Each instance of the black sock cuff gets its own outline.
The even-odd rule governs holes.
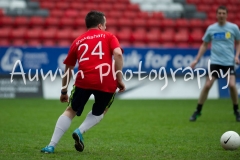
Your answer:
[[[203,104],[202,106],[202,104],[198,104],[197,107],[197,111],[200,112],[201,112]]]
[[[238,104],[233,104],[233,107],[234,111],[238,111]]]

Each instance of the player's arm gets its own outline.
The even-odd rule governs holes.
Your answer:
[[[68,96],[67,92],[69,83],[72,75],[72,70],[74,67],[76,63],[77,59],[76,53],[77,45],[76,47],[75,41],[74,41],[71,46],[70,48],[67,56],[63,63],[65,64],[65,71],[64,75],[62,79],[62,84],[60,100],[62,102],[68,102]]]
[[[68,102],[68,96],[67,92],[69,83],[72,75],[72,69],[75,67],[73,66],[66,65],[65,70],[64,76],[65,75],[62,79],[62,86],[60,100],[62,102]]]
[[[235,60],[236,64],[240,64],[239,58],[240,54],[240,40],[237,40],[236,43],[236,53]]]
[[[73,71],[74,66],[72,66],[66,65],[65,68],[65,74],[64,72],[65,75],[62,79],[62,92],[66,92],[68,88],[69,83],[71,79],[72,73],[72,69]]]
[[[123,65],[123,59],[122,52],[120,48],[115,48],[113,51],[114,58],[115,62],[115,70],[118,71],[122,71]],[[116,76],[117,80],[117,81],[121,81],[122,79],[122,74],[118,72]]]
[[[235,63],[238,64],[240,64],[239,58],[240,54],[240,31],[237,25],[236,26],[234,31],[235,31],[236,48]]]
[[[206,51],[208,48],[209,42],[203,42],[199,49],[196,59],[192,62],[191,67],[192,68],[194,68],[202,56]]]
[[[208,45],[211,40],[210,29],[210,27],[208,27],[202,39],[203,41],[203,42],[200,47],[198,51],[197,57],[196,58],[192,63],[190,66],[192,67],[190,68],[194,68],[202,56],[206,51],[208,49]]]
[[[208,48],[209,43],[207,42],[203,42],[199,49],[197,56],[195,60],[198,62],[204,53],[205,53]]]
[[[191,67],[192,68],[194,68],[202,56],[206,51],[208,48],[208,44],[210,43],[206,42],[203,42],[199,49],[196,59],[192,62]]]
[[[113,51],[113,54],[115,62],[115,67],[116,73],[117,71],[116,77],[118,85],[119,90],[120,88],[119,92],[123,92],[125,90],[125,86],[122,81],[122,74],[121,72],[117,72],[118,71],[122,71],[123,65],[123,61],[122,50],[118,47],[119,48],[115,48]]]

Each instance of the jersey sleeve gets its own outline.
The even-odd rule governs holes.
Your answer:
[[[117,36],[112,35],[110,40],[110,44],[111,52],[112,52],[112,54],[114,49],[119,47],[120,48],[121,48],[118,40],[116,37]]]
[[[75,66],[77,59],[77,47],[75,42],[73,42],[68,52],[68,54],[66,58],[63,63],[70,66]]]
[[[236,25],[234,32],[235,30],[235,38],[236,40],[240,40],[240,32],[238,26]]]
[[[210,42],[211,40],[211,36],[209,31],[209,27],[208,27],[202,39],[204,42]]]

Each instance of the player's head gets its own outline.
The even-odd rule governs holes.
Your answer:
[[[220,24],[224,24],[225,23],[227,18],[227,14],[228,12],[226,7],[224,6],[219,6],[217,10],[217,19]]]
[[[85,22],[87,29],[94,28],[99,28],[101,30],[106,30],[106,19],[104,13],[97,11],[90,11],[87,15],[85,19]]]

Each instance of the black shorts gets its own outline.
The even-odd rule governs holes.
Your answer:
[[[74,85],[69,99],[69,103],[68,105],[72,107],[73,110],[77,112],[76,115],[79,116],[82,114],[84,107],[87,102],[92,94],[94,95],[95,102],[92,107],[92,114],[96,116],[103,114],[104,110],[107,108],[109,108],[114,100],[115,93],[111,93],[95,90],[87,89],[83,89],[75,86]]]
[[[235,75],[235,71],[234,66],[224,66],[215,64],[211,64],[210,66],[210,70],[212,74],[213,77],[217,78],[221,78],[222,76],[221,72],[220,71],[221,69],[224,76],[228,71],[229,70],[230,75]]]

